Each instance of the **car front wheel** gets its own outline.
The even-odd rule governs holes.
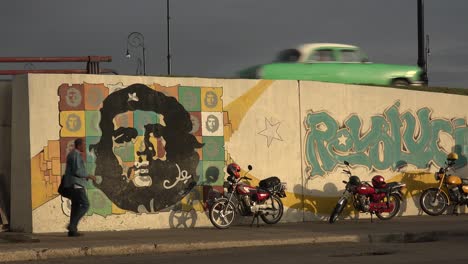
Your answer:
[[[391,82],[391,86],[398,87],[406,87],[410,85],[410,83],[405,79],[395,79]]]

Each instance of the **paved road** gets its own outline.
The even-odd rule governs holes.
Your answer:
[[[419,243],[336,243],[308,245],[257,247],[210,250],[201,251],[166,253],[144,255],[97,257],[89,257],[62,259],[55,259],[33,262],[38,264],[55,263],[62,263],[73,264],[77,263],[122,264],[126,263],[139,264],[155,263],[162,264],[186,263],[195,264],[238,264],[244,262],[259,262],[273,264],[293,263],[297,264],[324,263],[357,263],[361,264],[372,263],[422,263],[427,264],[443,262],[453,264],[468,262],[468,238],[459,238],[447,240]],[[31,264],[31,260],[26,262],[10,262],[20,264]]]
[[[282,245],[282,248],[295,248],[295,245],[312,244],[319,247],[321,243],[339,242],[372,243],[383,242],[410,242],[433,241],[437,239],[455,239],[468,238],[468,214],[458,216],[447,216],[431,217],[425,216],[396,218],[391,221],[376,221],[372,223],[367,219],[347,221],[340,221],[332,225],[320,221],[301,223],[291,223],[272,225],[264,225],[259,228],[242,225],[233,227],[227,230],[217,230],[213,228],[202,228],[105,232],[86,232],[84,237],[74,238],[69,238],[63,233],[38,234],[31,237],[23,234],[0,233],[0,262],[63,258],[98,256],[140,254],[169,254],[180,255],[174,252],[179,252],[217,249],[216,253],[235,247],[248,247],[263,246],[269,248],[274,245]],[[459,253],[468,252],[468,242],[464,246]],[[285,255],[296,255],[292,253],[284,252]],[[419,256],[424,256],[424,252],[420,252]],[[453,247],[438,244],[442,247]],[[418,243],[410,244],[405,245],[418,245]],[[240,248],[235,252],[241,252]]]

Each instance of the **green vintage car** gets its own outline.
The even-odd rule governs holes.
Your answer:
[[[388,86],[398,86],[423,85],[421,77],[422,69],[416,66],[381,64],[369,62],[368,58],[360,48],[352,45],[329,43],[312,43],[302,45],[297,48],[283,50],[278,55],[275,61],[271,63],[253,66],[239,72],[239,77],[243,78],[254,79],[291,80],[306,80],[353,84],[366,84]]]

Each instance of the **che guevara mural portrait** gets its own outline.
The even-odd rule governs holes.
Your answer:
[[[33,196],[33,206],[37,207],[56,196],[56,187],[64,170],[66,156],[76,138],[83,138],[86,145],[86,153],[83,153],[88,173],[97,176],[96,183],[88,183],[87,190],[91,205],[90,214],[106,215],[128,211],[138,213],[154,213],[174,205],[190,192],[206,173],[215,170],[222,172],[224,166],[222,88],[177,86],[166,87],[158,84],[147,85],[138,83],[115,88],[100,84],[62,84],[58,90],[58,101],[60,129],[60,140],[50,140],[48,145],[38,157],[40,164],[52,164],[41,168],[40,173],[44,181],[51,186],[45,190],[46,197]],[[217,185],[216,181],[207,184]]]

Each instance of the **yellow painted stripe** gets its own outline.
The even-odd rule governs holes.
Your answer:
[[[229,141],[232,134],[238,129],[240,124],[242,120],[253,105],[258,99],[274,81],[270,80],[261,80],[248,91],[225,107],[225,109],[228,113],[229,123],[225,129],[225,142]]]

